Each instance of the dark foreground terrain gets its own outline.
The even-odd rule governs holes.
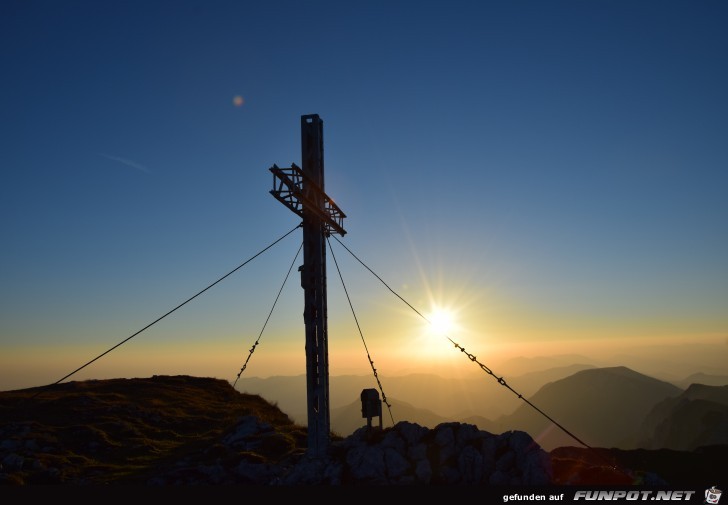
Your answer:
[[[402,485],[583,485],[709,486],[724,481],[728,472],[728,446],[708,446],[692,451],[595,449],[561,447],[546,453],[525,431],[492,434],[465,423],[443,423],[432,429],[404,421],[382,431],[362,428],[345,438],[333,436],[329,458],[314,461],[305,457],[306,428],[293,423],[285,413],[259,396],[239,393],[225,380],[184,376],[156,376],[149,378],[98,380],[65,383],[47,387],[0,392],[0,485],[84,485],[131,484],[149,486],[201,485]]]

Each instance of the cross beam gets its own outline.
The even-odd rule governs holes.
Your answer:
[[[290,168],[280,168],[275,164],[269,169],[273,174],[273,189],[269,192],[277,199],[300,217],[304,217],[304,206],[310,209],[325,223],[328,233],[337,233],[342,236],[347,233],[343,228],[343,220],[346,216],[331,198],[296,165],[292,164]],[[324,203],[323,210],[315,203],[318,199],[322,199]]]
[[[323,122],[318,115],[303,115],[301,121],[302,169],[294,164],[289,168],[280,168],[274,164],[270,170],[273,174],[273,189],[270,193],[292,211],[302,218],[304,262],[299,268],[304,296],[304,307],[307,398],[308,426],[308,441],[307,454],[312,457],[321,458],[327,455],[330,438],[330,419],[326,279],[326,237],[332,233],[345,234],[343,223],[344,214],[324,190],[323,135]]]

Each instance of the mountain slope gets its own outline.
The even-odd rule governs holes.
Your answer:
[[[287,415],[258,396],[239,394],[225,380],[184,376],[154,376],[150,378],[92,380],[0,393],[0,461],[5,474],[30,484],[92,484],[144,481],[150,468],[157,472],[169,465],[174,466],[186,455],[195,454],[200,462],[226,456],[226,452],[218,442],[231,430],[245,429],[257,437],[252,428],[268,427],[259,434],[265,441],[266,451],[250,450],[245,458],[275,463],[300,452],[306,443],[306,429],[294,424]]]
[[[571,364],[573,365],[560,366],[523,374],[508,380],[509,385],[523,395],[529,397],[536,393],[544,385],[567,377],[583,370],[597,368],[593,365],[587,364]]]
[[[700,384],[692,384],[689,388],[677,397],[667,399],[656,405],[646,417],[640,431],[641,445],[646,448],[667,448],[679,450],[693,450],[701,446],[716,444],[728,444],[728,386],[711,386]]]
[[[78,382],[20,391],[0,392],[0,484],[60,484],[83,485],[137,484],[159,486],[236,484],[279,486],[309,484],[324,485],[401,484],[466,485],[496,483],[549,485],[552,473],[549,456],[526,433],[510,431],[499,435],[479,431],[475,426],[448,421],[430,428],[403,420],[384,430],[361,428],[346,439],[332,435],[326,457],[305,458],[306,432],[275,407],[258,396],[239,394],[224,380],[183,376],[156,376],[149,379],[118,379]]]
[[[593,447],[613,447],[628,449],[637,447],[637,430],[646,416],[655,405],[666,398],[677,396],[682,390],[673,385],[638,373],[625,367],[611,367],[585,370],[545,386],[528,400],[584,442]],[[581,446],[578,442],[530,406],[523,404],[513,414],[497,419],[499,428],[517,429],[529,432],[540,445],[548,450],[561,446]]]

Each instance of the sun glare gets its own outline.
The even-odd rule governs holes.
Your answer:
[[[439,308],[435,308],[428,317],[431,331],[436,335],[441,336],[448,336],[450,332],[454,329],[455,321],[453,313],[447,309]]]

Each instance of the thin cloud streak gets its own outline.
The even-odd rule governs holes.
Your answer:
[[[110,160],[118,162],[125,165],[147,173],[151,173],[151,171],[146,167],[142,165],[131,160],[119,157],[109,155],[102,153],[97,153],[101,156]]]

